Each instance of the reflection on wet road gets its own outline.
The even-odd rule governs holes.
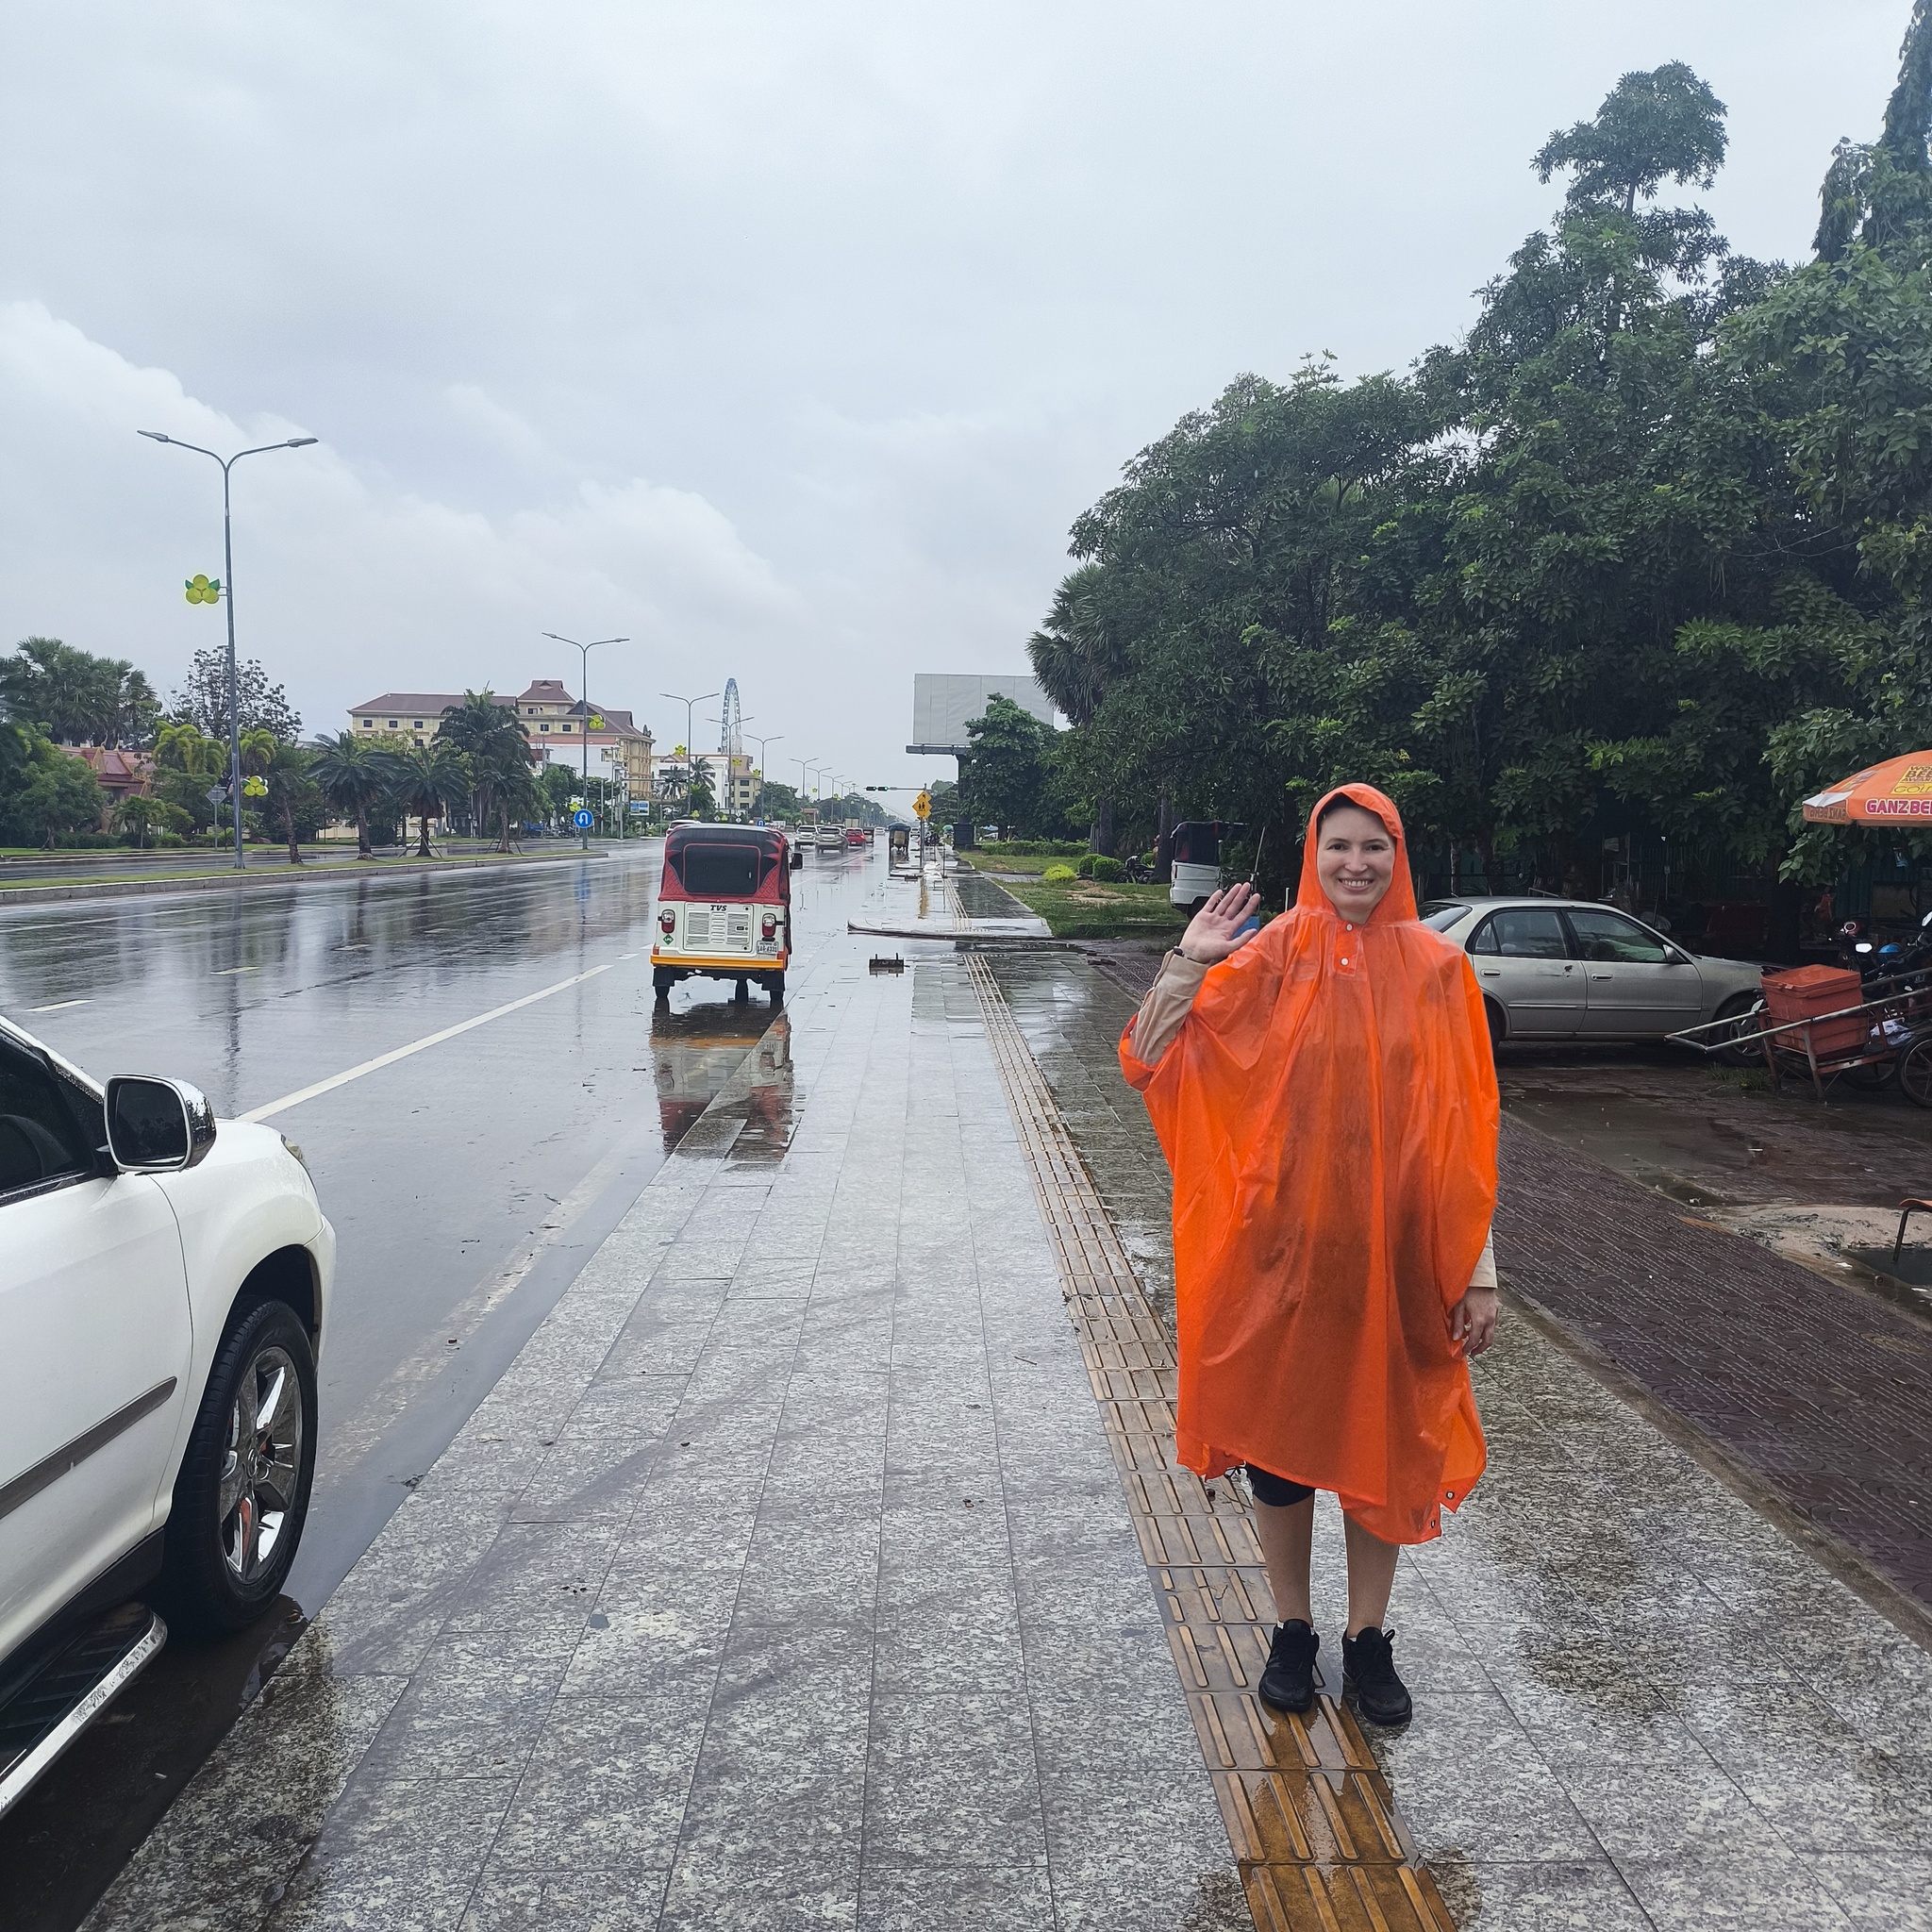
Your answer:
[[[479,873],[348,877],[280,891],[129,899],[0,912],[0,1010],[94,1074],[165,1072],[203,1086],[225,1118],[262,1107],[498,1009],[512,1010],[305,1099],[270,1122],[302,1146],[341,1246],[321,1371],[321,1449],[311,1517],[284,1603],[256,1629],[215,1650],[173,1646],[0,1827],[0,1890],[8,1932],[73,1926],[288,1645],[441,1450],[660,1164],[729,1081],[735,1160],[777,1157],[793,1117],[788,1024],[761,993],[735,1003],[729,983],[684,982],[661,1007],[653,998],[647,950],[662,843],[653,841],[572,863]],[[810,974],[820,941],[854,916],[885,875],[884,851],[811,857],[794,877],[794,989]]]

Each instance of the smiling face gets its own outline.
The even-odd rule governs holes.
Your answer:
[[[1354,805],[1341,805],[1326,812],[1317,831],[1317,874],[1323,889],[1341,917],[1355,924],[1366,920],[1390,889],[1393,876],[1396,846],[1385,824],[1374,813]]]

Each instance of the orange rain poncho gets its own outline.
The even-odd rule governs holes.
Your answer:
[[[1475,978],[1459,948],[1418,922],[1401,823],[1391,800],[1367,785],[1346,785],[1321,801],[1310,819],[1296,905],[1206,975],[1183,1028],[1153,1066],[1134,1056],[1130,1024],[1119,1048],[1125,1076],[1141,1091],[1173,1172],[1179,1363],[1177,1459],[1206,1477],[1242,1462],[1338,1495],[1348,1515],[1383,1541],[1415,1544],[1440,1535],[1440,1507],[1456,1507],[1485,1466],[1485,1448],[1466,1363],[1447,1326],[1485,1246],[1495,1200],[1499,1103],[1491,1044]],[[1365,924],[1351,925],[1333,908],[1316,875],[1316,817],[1340,797],[1380,817],[1397,846],[1392,884]]]

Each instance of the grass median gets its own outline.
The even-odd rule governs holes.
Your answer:
[[[1168,888],[1162,885],[1110,884],[1085,880],[1044,882],[1037,876],[1016,876],[1020,866],[1015,862],[1012,872],[997,880],[1006,891],[1045,920],[1054,937],[1068,939],[1149,939],[1166,941],[1177,936],[1186,926],[1186,917],[1168,902]],[[1064,861],[1042,860],[1041,867]]]

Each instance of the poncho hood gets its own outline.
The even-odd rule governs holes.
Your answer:
[[[1130,1024],[1120,1044],[1124,1073],[1142,1093],[1174,1176],[1174,1217],[1178,1350],[1177,1457],[1206,1477],[1243,1461],[1339,1495],[1349,1514],[1384,1541],[1415,1543],[1439,1535],[1441,1507],[1456,1507],[1484,1466],[1485,1451],[1465,1362],[1447,1327],[1487,1239],[1494,1204],[1498,1104],[1491,1042],[1475,981],[1462,952],[1418,920],[1399,811],[1374,787],[1349,784],[1328,793],[1311,811],[1296,905],[1207,974],[1187,1023],[1156,1065],[1137,1058]],[[1316,875],[1316,820],[1339,797],[1374,813],[1397,847],[1391,887],[1365,921],[1348,921],[1329,902]]]

